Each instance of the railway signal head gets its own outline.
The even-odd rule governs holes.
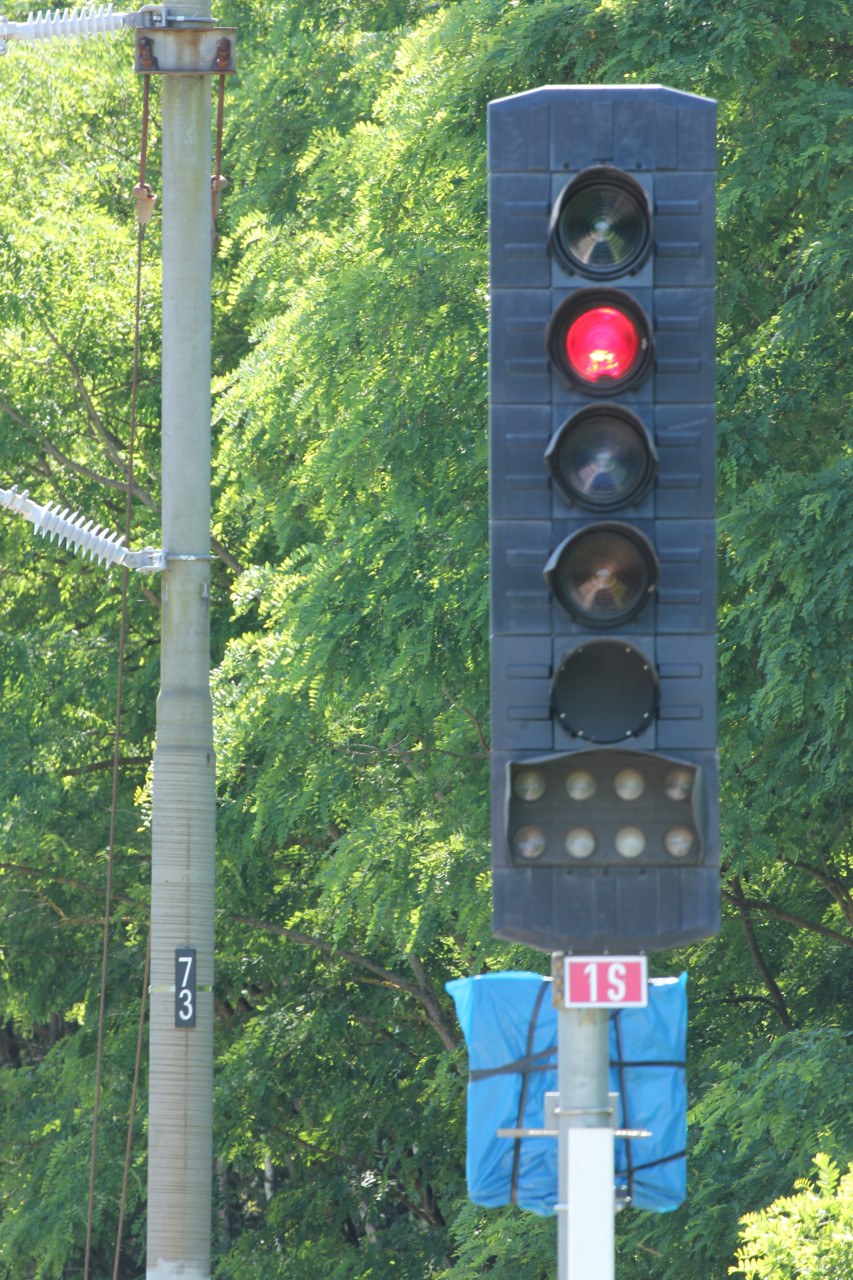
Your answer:
[[[718,916],[717,772],[715,714],[714,399],[714,102],[657,86],[548,87],[493,102],[489,110],[490,222],[490,516],[492,675],[493,904],[495,933],[548,950],[645,950],[670,946],[715,932]]]

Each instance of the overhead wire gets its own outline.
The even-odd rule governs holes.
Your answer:
[[[123,682],[127,633],[129,568],[125,565],[122,570],[120,626],[109,841],[102,955],[95,1082],[86,1237],[83,1280],[88,1280],[91,1255],[103,1050],[112,889],[117,818]],[[137,238],[133,359],[130,422],[126,471],[125,544],[129,544],[132,519],[132,502],[140,339],[142,248],[146,227],[152,213],[155,198],[145,178],[149,112],[149,75],[143,76],[143,110],[139,181],[131,193],[137,198]],[[148,977],[150,962],[150,930],[149,926],[136,1054],[113,1276],[117,1278],[127,1192],[127,1186],[147,999]]]
[[[220,239],[217,227],[217,221],[220,210],[222,192],[227,184],[227,179],[221,174],[221,165],[225,87],[226,75],[220,74],[218,83],[216,137],[214,159],[214,172],[211,179],[211,211],[212,233],[212,254],[216,253]]]

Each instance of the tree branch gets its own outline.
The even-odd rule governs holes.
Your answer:
[[[784,864],[800,870],[820,884],[843,909],[846,917],[853,922],[853,900],[847,888],[835,877],[826,870],[820,870],[812,865],[783,855],[779,860]]]
[[[342,958],[377,976],[383,984],[404,992],[421,1004],[424,1009],[429,1023],[437,1033],[445,1046],[452,1052],[458,1047],[450,1036],[434,996],[430,989],[416,986],[367,958],[319,938],[301,933],[277,924],[229,912],[228,917],[236,922],[274,933],[300,945],[314,947],[327,954]],[[420,963],[415,956],[415,964]]]
[[[437,997],[420,957],[412,950],[407,957],[419,987],[424,996],[424,1003],[430,1023],[436,1031],[445,1047],[451,1052],[455,1050],[456,1044],[444,1017]]]
[[[81,882],[77,880],[59,875],[54,872],[14,863],[0,863],[0,871],[40,878],[87,892],[92,892],[105,895],[106,891],[105,887],[95,886]],[[112,890],[111,895],[116,900],[147,912],[147,906],[127,896]]]
[[[36,429],[4,400],[0,399],[0,412],[4,413],[25,430],[44,452],[66,469],[102,487],[118,490],[126,493],[127,487],[126,480],[109,477],[95,471],[75,461],[64,454]],[[156,510],[156,504],[149,493],[134,482],[133,496],[137,498],[147,507]]]
[[[769,993],[771,1001],[786,1031],[792,1031],[793,1025],[784,998],[759,948],[748,907],[746,903],[739,876],[733,876],[729,883],[733,885],[735,892],[731,896],[735,900],[751,956]]]
[[[276,934],[300,945],[312,947],[362,968],[376,976],[382,984],[404,992],[421,1005],[425,1012],[427,1021],[437,1033],[443,1044],[450,1052],[455,1051],[457,1045],[451,1035],[419,957],[411,952],[408,958],[419,985],[414,985],[367,958],[322,939],[270,922],[228,911],[226,916],[235,922]],[[88,884],[59,875],[52,871],[10,863],[0,863],[0,870],[42,878],[87,892],[105,894],[105,888]],[[113,898],[146,913],[150,910],[147,904],[113,891]]]
[[[346,744],[341,745],[329,743],[329,749],[336,752],[345,753],[356,758],[363,758],[375,755],[386,755],[393,756],[406,762],[410,762],[422,754],[439,754],[461,760],[483,760],[483,752],[460,753],[437,747],[420,747],[403,751],[392,746],[388,747],[377,747],[369,745],[362,746]]]
[[[58,776],[63,777],[81,776],[97,771],[112,770],[115,761],[109,760],[96,762],[89,765],[62,771]],[[124,767],[136,765],[143,765],[148,766],[151,762],[151,756],[143,757],[120,757],[118,763],[120,767]]]
[[[453,706],[458,707],[473,723],[475,727],[482,751],[488,756],[490,753],[490,749],[485,739],[479,719],[466,707],[460,703],[445,689],[444,693]]]
[[[718,1003],[723,1004],[739,1005],[760,1004],[775,1011],[776,1007],[773,1002],[769,997],[755,995],[757,996],[727,996],[719,998]]]
[[[744,904],[752,910],[764,911],[783,921],[832,939],[848,947],[853,948],[853,938],[849,937],[823,925],[810,921],[777,907],[771,903],[760,900],[743,898]],[[722,896],[737,906],[739,902],[738,898],[730,893],[725,889],[721,889]]]
[[[215,538],[211,536],[210,543],[211,548],[215,555],[230,569],[236,574],[239,575],[245,571],[245,567]]]
[[[57,337],[46,323],[45,329],[56,350],[67,363],[71,371],[73,380],[84,405],[94,432],[106,450],[109,456],[124,477],[124,488],[127,484],[128,469],[119,452],[119,441],[108,431],[95,407],[78,367],[71,354],[62,347]]]
[[[361,1158],[344,1151],[336,1151],[311,1142],[297,1135],[288,1133],[288,1139],[304,1149],[324,1159],[353,1165],[365,1172],[374,1172],[374,1167]],[[411,1200],[401,1189],[399,1182],[393,1183],[389,1181],[387,1185],[394,1197],[409,1209],[416,1217],[432,1226],[438,1225],[433,1215]]]

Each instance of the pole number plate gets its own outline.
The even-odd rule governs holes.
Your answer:
[[[186,947],[175,950],[175,1026],[185,1028],[194,1027],[196,1018],[196,948]]]
[[[647,956],[564,956],[564,1008],[619,1008],[646,1007],[648,1000]]]

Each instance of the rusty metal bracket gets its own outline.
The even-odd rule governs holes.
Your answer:
[[[187,26],[182,27],[138,28],[135,34],[135,71],[139,74],[167,75],[179,74],[221,75],[235,73],[236,28]]]

